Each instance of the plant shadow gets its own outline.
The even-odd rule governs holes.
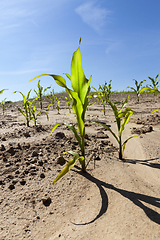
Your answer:
[[[134,164],[140,164],[145,165],[149,167],[160,169],[160,163],[153,163],[152,161],[158,160],[160,158],[151,158],[153,159],[141,160],[136,160],[128,159],[124,159],[123,162]]]
[[[145,213],[148,218],[155,223],[160,225],[160,214],[154,210],[149,207],[145,206],[144,202],[145,203],[146,203],[156,207],[160,208],[160,198],[156,198],[151,196],[146,195],[137,193],[131,191],[125,190],[118,188],[111,184],[106,183],[100,180],[99,180],[88,173],[89,172],[83,173],[82,171],[78,171],[80,168],[76,166],[75,166],[78,170],[72,170],[83,176],[90,181],[95,184],[99,189],[101,196],[102,201],[101,208],[99,212],[96,217],[92,220],[88,222],[76,224],[78,223],[76,223],[71,222],[75,225],[85,225],[90,224],[94,222],[104,214],[105,214],[108,208],[108,197],[104,189],[104,188],[109,189],[111,189],[122,195],[124,197],[128,199],[137,206],[141,208]]]

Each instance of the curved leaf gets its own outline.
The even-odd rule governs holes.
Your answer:
[[[64,123],[58,123],[54,125],[50,133],[50,136],[56,128],[61,125],[64,125]]]
[[[118,143],[119,143],[119,140],[115,134],[110,128],[111,127],[109,127],[105,124],[97,121],[93,121],[95,122],[91,122],[102,126],[104,127],[104,128],[111,132],[112,135],[114,136]]]
[[[73,132],[75,136],[75,138],[76,138],[78,142],[80,147],[81,147],[81,139],[78,134],[76,129],[75,128],[72,124],[65,123],[63,124],[70,128]]]
[[[125,140],[123,144],[122,145],[122,155],[124,152],[126,143],[131,139],[137,137],[139,137],[141,134],[140,135],[132,136]]]
[[[127,112],[124,118],[120,128],[119,135],[120,136],[121,136],[124,129],[124,126],[128,123],[129,119],[129,118],[133,113],[134,112],[131,111]]]
[[[45,76],[50,76],[50,74],[42,74],[40,75],[39,75],[28,81],[29,82],[30,82],[40,77]]]
[[[9,90],[7,89],[2,89],[4,90],[0,90],[0,94],[2,94],[5,90]]]
[[[129,107],[127,107],[124,111],[118,114],[119,119],[120,118],[126,115],[127,112],[131,111],[131,108]]]
[[[70,160],[60,173],[58,175],[53,182],[54,185],[60,178],[61,178],[75,165],[76,161],[80,158],[79,155],[78,156],[74,156],[74,158]]]
[[[128,96],[122,105],[121,109],[120,109],[119,113],[121,113],[122,110],[128,102],[129,98],[129,94]]]
[[[159,111],[160,109],[156,109],[151,112],[153,113]]]

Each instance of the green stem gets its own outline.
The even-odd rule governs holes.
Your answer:
[[[82,155],[84,158],[84,159],[81,165],[82,165],[82,171],[85,172],[86,172],[85,158],[85,149],[84,144],[85,146],[84,137],[83,135],[82,138],[82,144],[81,151]]]
[[[119,159],[122,160],[122,146],[121,137],[119,137]]]

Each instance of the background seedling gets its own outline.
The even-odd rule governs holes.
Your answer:
[[[153,91],[155,96],[158,92],[159,85],[158,85],[160,80],[158,80],[159,74],[157,74],[155,78],[153,78],[148,76],[148,77],[151,81],[151,84],[147,85],[151,88],[152,91],[152,93]]]
[[[137,96],[137,100],[139,104],[139,98],[141,93],[147,90],[149,90],[149,88],[147,87],[142,87],[143,82],[147,80],[142,80],[139,84],[138,81],[134,79],[135,83],[136,88],[135,86],[135,88],[127,86],[129,87],[126,88],[131,88],[129,89],[133,90],[133,91]]]
[[[67,96],[65,96],[66,102],[67,107],[68,105],[69,113],[71,113],[71,104],[72,98],[69,97],[69,95]]]
[[[97,96],[101,102],[102,102],[104,115],[106,114],[106,105],[107,99],[108,101],[112,92],[111,89],[111,84],[112,80],[110,80],[108,85],[107,87],[107,82],[104,83],[106,84],[100,85],[99,86],[98,90],[96,90],[93,86],[92,88],[96,91],[97,95]]]
[[[112,109],[114,113],[117,125],[118,131],[118,136],[112,131],[110,127],[103,123],[97,121],[93,122],[102,126],[106,129],[111,132],[111,133],[117,141],[119,146],[118,151],[119,155],[119,159],[122,159],[125,148],[126,143],[131,139],[136,136],[129,137],[129,138],[122,143],[122,133],[126,124],[128,123],[130,117],[133,113],[130,107],[125,108],[125,110],[123,110],[123,109],[127,103],[129,98],[129,96],[128,96],[125,101],[122,105],[121,110],[120,108],[119,112],[116,106],[116,105],[109,100],[108,101],[108,102]],[[123,122],[122,120],[123,117]]]
[[[36,93],[38,101],[39,101],[40,108],[42,109],[43,98],[42,100],[42,98],[44,94],[47,90],[51,88],[50,86],[45,88],[43,91],[43,88],[40,84],[40,79],[38,82],[38,91],[34,90],[35,94]]]
[[[5,99],[6,101],[6,99],[5,97],[4,100],[2,100],[1,104],[2,106],[3,116],[5,112],[6,107],[7,108]]]
[[[45,113],[47,117],[47,120],[49,120],[49,117],[47,112],[43,110],[44,111],[37,111],[35,105],[32,107],[33,101],[30,105],[30,109],[31,115],[30,115],[32,120],[33,120],[35,127],[37,124],[37,118],[41,113]],[[32,100],[35,101],[35,100],[36,99]]]
[[[28,127],[29,127],[29,123],[32,119],[31,112],[31,102],[29,101],[29,97],[31,90],[27,93],[27,96],[25,96],[22,92],[18,91],[13,92],[16,93],[18,92],[22,95],[23,99],[23,104],[19,105],[17,105],[17,108],[21,114],[25,117],[26,121],[27,122],[25,122]],[[36,98],[35,98],[34,101],[38,99]],[[20,106],[22,107],[19,107]]]
[[[50,103],[48,107],[48,111],[51,106],[52,106],[54,110],[55,103],[57,99],[56,95],[55,97],[54,89],[52,89],[51,93],[50,91],[50,96],[47,96],[47,100],[48,99]]]

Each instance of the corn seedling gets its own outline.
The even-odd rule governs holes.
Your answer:
[[[48,95],[47,97],[50,102],[50,103],[48,107],[48,111],[51,106],[52,106],[54,110],[55,103],[57,99],[56,95],[55,97],[54,89],[53,88],[51,92],[49,97]]]
[[[110,127],[103,123],[97,121],[93,122],[102,126],[106,129],[111,132],[111,133],[117,141],[119,146],[118,151],[119,155],[119,159],[122,159],[125,148],[126,143],[131,139],[136,136],[129,137],[129,138],[122,143],[122,133],[126,124],[128,123],[130,117],[133,113],[130,107],[125,108],[125,110],[123,110],[123,109],[127,103],[129,98],[129,96],[128,96],[122,105],[121,110],[120,108],[119,112],[116,106],[116,105],[109,100],[108,101],[108,102],[112,109],[114,113],[117,125],[118,131],[118,136],[112,131]],[[123,116],[123,120],[122,122],[122,118]]]
[[[66,102],[67,107],[68,105],[69,113],[71,113],[71,102],[72,100],[69,95],[67,96],[65,96]]]
[[[137,96],[137,100],[139,104],[139,98],[141,93],[147,90],[149,90],[149,87],[142,87],[143,82],[147,80],[142,80],[139,84],[138,81],[134,79],[136,87],[135,88],[127,86],[129,87],[126,88],[131,88],[129,89],[133,90],[133,91]]]
[[[2,104],[3,114],[4,115],[5,110],[6,106],[5,108],[5,102],[6,98],[2,101],[1,106]],[[5,90],[9,90],[7,89],[2,89],[1,91],[0,89],[0,94],[2,94]]]
[[[55,124],[51,131],[51,133],[59,126],[61,125],[65,125],[71,129],[73,131],[74,135],[78,142],[81,150],[81,155],[77,154],[77,153],[72,151],[68,151],[72,156],[73,154],[73,159],[68,162],[67,164],[54,181],[53,183],[57,182],[62,176],[63,176],[73,167],[77,160],[80,162],[82,169],[83,172],[86,172],[86,169],[88,164],[91,159],[86,164],[85,157],[85,143],[84,139],[85,133],[85,115],[88,104],[88,97],[87,97],[90,90],[90,88],[91,76],[89,80],[85,77],[82,67],[82,61],[80,49],[80,45],[77,50],[73,53],[71,64],[71,75],[67,74],[68,73],[65,74],[67,77],[71,82],[72,89],[68,88],[67,84],[66,86],[66,81],[62,76],[56,75],[47,74],[43,74],[34,78],[30,81],[34,80],[36,78],[47,75],[53,77],[57,84],[64,88],[69,95],[72,99],[73,103],[72,108],[76,116],[76,118],[78,125],[78,131],[72,124],[66,123],[59,123]],[[81,39],[80,38],[79,45],[81,41]]]
[[[150,89],[153,93],[154,91],[154,95],[156,95],[158,92],[159,85],[158,85],[160,80],[158,80],[159,74],[157,74],[155,78],[149,77],[149,76],[147,77],[151,80],[151,84],[149,84]]]
[[[31,109],[30,105],[31,107],[31,102],[29,101],[29,97],[31,90],[27,93],[27,95],[26,97],[23,93],[19,91],[15,91],[14,93],[17,93],[18,92],[22,95],[23,99],[23,105],[22,103],[20,108],[18,104],[17,107],[17,108],[21,114],[25,117],[26,121],[27,122],[25,122],[28,127],[29,127],[29,123],[32,119],[31,114]],[[33,99],[36,100],[37,100],[37,98]]]
[[[60,114],[59,110],[60,112],[60,101],[56,96],[56,108],[58,112],[58,114]]]
[[[30,114],[31,120],[33,120],[35,127],[37,124],[37,118],[40,114],[44,112],[46,114],[47,118],[48,121],[49,119],[49,117],[47,112],[45,111],[37,111],[35,105],[32,107],[31,108],[33,101],[31,104],[30,102],[30,108],[31,116]],[[33,102],[34,100],[35,100],[34,98]]]
[[[6,101],[6,99],[5,97],[4,100],[2,100],[1,104],[2,106],[3,116],[5,112],[6,107],[7,108],[5,99]]]
[[[107,87],[107,82],[104,83],[106,84],[100,85],[99,86],[98,90],[94,89],[96,88],[92,87],[95,91],[96,90],[97,96],[102,103],[103,107],[103,112],[105,116],[106,112],[106,105],[107,99],[108,101],[112,92],[111,89],[111,84],[112,80],[110,80],[108,85]]]
[[[46,88],[43,90],[43,88],[40,84],[40,79],[38,82],[38,91],[34,90],[35,94],[36,93],[38,101],[39,101],[40,108],[42,109],[43,98],[42,100],[42,98],[44,94],[47,90],[51,88],[50,86]]]
[[[89,107],[95,104],[97,102],[95,101],[93,102],[92,100],[94,99],[95,100],[97,96],[98,95],[95,95],[92,93],[91,92],[89,96],[88,94],[88,106],[87,110],[89,110]]]
[[[50,103],[48,107],[48,111],[51,106],[52,106],[54,110],[54,106],[57,110],[59,115],[60,114],[59,110],[60,112],[60,99],[58,99],[56,95],[54,93],[54,88],[51,92],[50,96],[47,96],[48,100],[49,98]],[[60,98],[62,98],[61,96]]]

